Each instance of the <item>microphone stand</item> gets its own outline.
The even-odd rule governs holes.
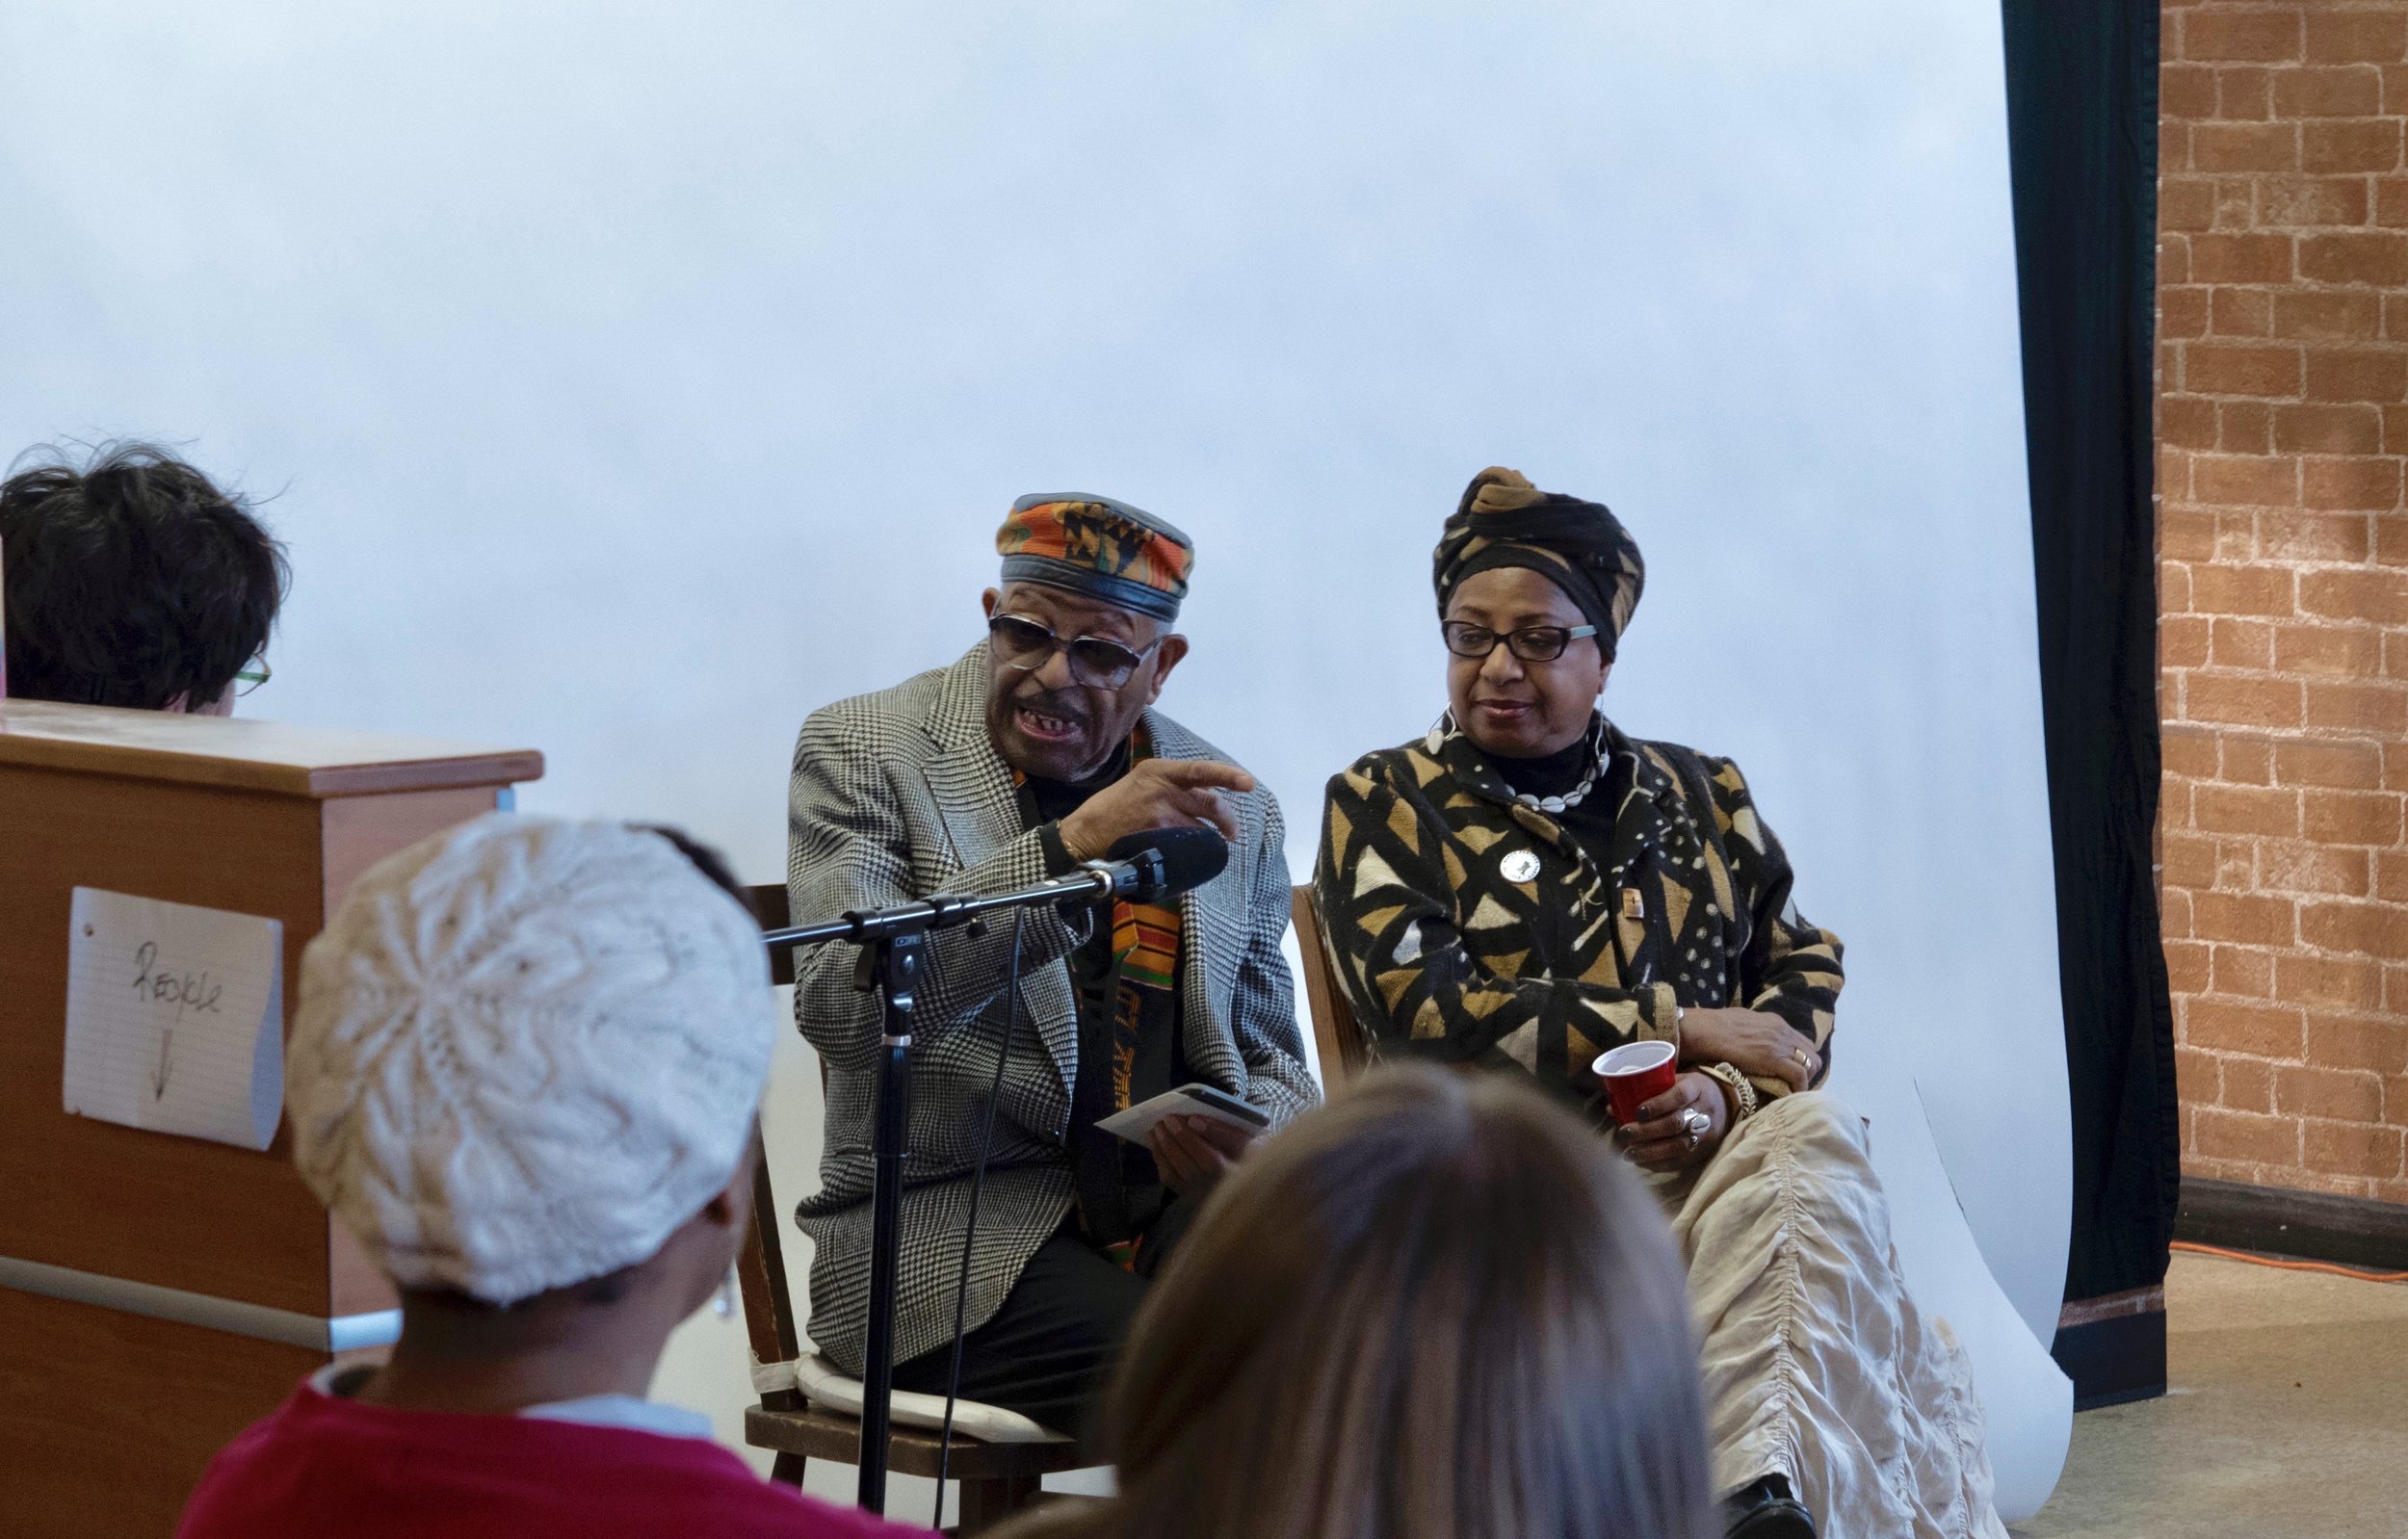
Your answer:
[[[883,1004],[874,1110],[871,1269],[864,1362],[857,1505],[872,1514],[884,1514],[891,1414],[894,1321],[899,1270],[900,1214],[908,1113],[908,1065],[916,994],[927,934],[940,928],[982,926],[987,913],[1008,909],[1100,901],[1127,888],[1156,887],[1162,883],[1164,861],[1159,851],[1148,850],[1118,866],[1091,861],[1081,874],[1001,895],[937,896],[895,906],[764,932],[765,946],[805,946],[844,940],[863,949],[854,974],[857,989],[878,988]]]

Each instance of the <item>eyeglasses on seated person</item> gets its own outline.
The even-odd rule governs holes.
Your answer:
[[[1066,654],[1072,678],[1083,687],[1115,691],[1126,685],[1139,664],[1161,644],[1162,637],[1137,650],[1099,637],[1085,636],[1065,640],[1040,622],[1007,613],[996,614],[988,621],[991,642],[997,656],[1008,666],[1029,672],[1041,668],[1059,649]]]
[[[1574,627],[1551,626],[1531,626],[1505,633],[1465,621],[1446,621],[1441,626],[1447,647],[1453,655],[1468,659],[1485,659],[1502,640],[1515,657],[1525,662],[1541,663],[1559,659],[1573,639],[1596,636],[1599,627],[1589,623]]]

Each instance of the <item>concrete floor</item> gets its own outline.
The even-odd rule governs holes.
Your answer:
[[[2273,1269],[2178,1253],[2167,1280],[2170,1393],[2166,1397],[2078,1415],[2067,1468],[2055,1495],[2036,1518],[2011,1530],[2023,1539],[2345,1539],[2408,1536],[2408,1288]]]

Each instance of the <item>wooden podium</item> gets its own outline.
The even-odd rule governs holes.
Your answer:
[[[285,1015],[293,1010],[301,952],[361,871],[424,836],[494,808],[507,786],[542,774],[539,753],[244,720],[0,699],[0,1535],[166,1537],[211,1455],[246,1424],[270,1411],[332,1352],[389,1342],[395,1300],[291,1168],[284,1129],[264,1153],[68,1115],[62,1107],[70,890],[82,886],[274,918],[282,922]]]

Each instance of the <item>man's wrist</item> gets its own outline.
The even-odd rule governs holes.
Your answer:
[[[1056,824],[1060,845],[1073,865],[1102,857],[1104,850],[1100,848],[1091,848],[1088,840],[1083,837],[1081,831],[1076,825],[1077,812],[1073,813]]]
[[[1049,879],[1068,875],[1079,867],[1080,859],[1070,848],[1058,822],[1039,823],[1035,830]]]

